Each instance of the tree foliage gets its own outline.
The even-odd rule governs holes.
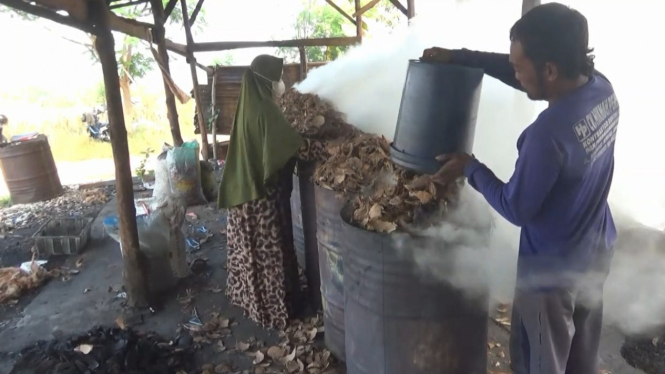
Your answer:
[[[350,36],[347,30],[352,30],[355,36],[355,26],[347,19],[330,5],[312,0],[303,0],[304,8],[297,16],[293,24],[294,39],[340,37]],[[402,14],[387,0],[381,2],[367,12],[363,14],[363,20],[369,20],[383,24],[390,28],[396,27]],[[325,47],[306,47],[306,54],[309,62],[333,61],[349,49],[346,45]],[[281,47],[278,54],[284,57],[290,62],[299,61],[299,53],[297,49],[289,47]],[[337,4],[350,15],[355,11],[355,0],[338,0]],[[366,32],[369,28],[367,23],[363,22],[363,28]]]

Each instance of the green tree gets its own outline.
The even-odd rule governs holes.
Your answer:
[[[123,35],[120,43],[116,42],[116,54],[118,63],[119,75],[125,115],[128,120],[133,119],[133,106],[131,98],[131,84],[144,76],[154,68],[154,61],[151,56],[148,43],[127,35]],[[147,2],[142,4],[115,9],[112,11],[118,15],[129,19],[142,20],[153,23],[151,5]],[[0,6],[0,14],[6,13],[13,17],[18,17],[26,20],[38,22],[50,32],[59,33],[50,27],[51,23],[38,17],[4,6]],[[100,63],[94,47],[94,36],[89,33],[84,40],[76,40],[60,35],[65,39],[82,47],[94,63]],[[183,20],[182,10],[180,6],[175,6],[168,20],[167,26],[181,25]],[[195,25],[191,31],[195,34],[203,30],[206,24],[204,7],[202,8],[197,17]],[[197,0],[187,0],[188,15],[192,14],[198,2]],[[161,0],[165,7],[169,0]]]
[[[218,56],[214,58],[213,57],[212,63],[213,65],[226,66],[230,66],[234,64],[235,62],[233,55],[230,53],[225,53],[222,57]]]
[[[293,25],[294,33],[293,38],[298,39],[317,38],[340,37],[347,36],[344,31],[345,25],[351,25],[347,19],[330,5],[308,0],[303,0],[304,8],[297,16]],[[378,4],[363,15],[363,19],[381,23],[391,28],[395,27],[399,21],[400,16],[404,16],[387,0]],[[320,62],[334,60],[348,50],[347,46],[325,46],[321,47],[306,47],[306,55],[309,62]],[[290,62],[299,61],[299,53],[296,48],[288,47],[280,47],[278,53]],[[354,12],[355,0],[338,1],[337,4],[350,15]],[[363,28],[366,32],[370,27],[363,21]]]

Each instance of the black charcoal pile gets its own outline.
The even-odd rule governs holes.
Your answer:
[[[119,328],[103,328],[99,327],[89,331],[88,333],[65,340],[41,341],[22,350],[13,369],[10,374],[180,374],[195,373],[193,351],[189,348],[181,348],[172,342],[152,333],[141,333],[131,330],[123,330]]]
[[[624,359],[632,366],[643,371],[647,374],[661,374],[665,373],[665,335],[655,338],[627,338],[621,349],[621,353]]]

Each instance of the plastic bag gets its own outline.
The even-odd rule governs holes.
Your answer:
[[[185,219],[185,203],[180,199],[172,197],[161,201],[153,198],[138,200],[134,203],[137,205],[137,212],[141,210],[148,213],[136,216],[140,250],[149,260],[161,259],[168,259],[173,275],[179,278],[189,276],[189,268],[186,261],[186,251],[184,235],[181,230]],[[104,221],[104,227],[109,236],[120,243],[118,221],[117,216],[108,216]]]
[[[169,174],[166,160],[166,156],[169,149],[173,148],[165,144],[163,148],[163,152],[158,156],[156,161],[154,165],[155,173],[155,180],[153,192],[153,196],[157,201],[161,201],[166,200],[171,196],[171,190],[169,178]]]
[[[175,147],[167,151],[166,159],[172,195],[178,198],[183,198],[188,206],[207,204],[201,185],[201,172],[199,160],[199,144],[195,141],[185,143],[180,147]]]

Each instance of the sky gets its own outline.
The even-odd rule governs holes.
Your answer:
[[[0,92],[38,85],[47,90],[55,90],[73,93],[101,79],[101,66],[93,65],[84,48],[62,38],[85,41],[86,36],[83,32],[56,24],[46,20],[32,22],[10,17],[5,14],[0,14],[0,50],[11,52],[0,60]],[[195,36],[195,40],[200,42],[287,39],[291,37],[292,21],[303,6],[302,0],[207,0],[204,5],[208,25],[203,32]],[[191,77],[188,65],[182,57],[171,54],[173,76],[179,86],[187,91],[191,88]],[[234,61],[239,64],[248,64],[257,54],[275,49],[246,49],[233,52]],[[181,26],[172,26],[167,30],[168,38],[184,44],[185,40],[185,32]],[[206,64],[215,59],[216,53],[202,53],[196,55],[199,62]],[[159,80],[159,75],[154,73],[147,78]],[[199,74],[201,80],[206,79],[202,70]]]

